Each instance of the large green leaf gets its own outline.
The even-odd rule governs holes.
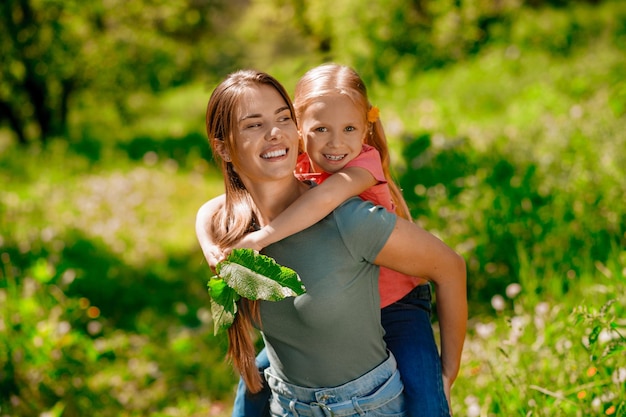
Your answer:
[[[273,259],[250,249],[234,249],[226,260],[219,263],[216,267],[218,274],[226,283],[230,287],[243,297],[253,300],[259,299],[263,300],[276,301],[292,296],[303,294],[305,290],[298,275],[294,270],[277,264]]]
[[[307,292],[297,273],[293,270],[278,264],[271,258],[250,249],[236,249],[231,252],[226,260],[219,262],[216,266],[217,275],[211,278],[208,283],[215,334],[222,329],[226,329],[232,325],[237,310],[236,301],[241,297],[253,300],[279,301],[287,297],[293,297]]]
[[[219,330],[225,330],[232,325],[237,309],[236,301],[241,297],[218,276],[213,276],[208,283],[208,290],[210,297],[212,315],[214,326],[214,334],[217,334]]]

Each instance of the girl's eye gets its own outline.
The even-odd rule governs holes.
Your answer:
[[[353,126],[347,126],[345,129],[345,131],[351,132],[356,130],[357,129]]]
[[[326,132],[329,130],[325,127],[318,127],[314,129],[314,131],[319,132]]]

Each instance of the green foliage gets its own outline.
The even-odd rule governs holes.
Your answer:
[[[500,2],[462,2],[449,0],[425,1],[390,0],[368,2],[367,7],[357,0],[343,1],[339,3],[328,0],[303,1],[259,0],[253,4],[271,5],[287,12],[274,17],[282,27],[294,27],[307,43],[306,51],[314,55],[314,62],[333,60],[357,67],[364,80],[389,82],[398,67],[411,73],[443,67],[468,59],[494,46],[511,46],[526,49],[538,48],[557,55],[568,55],[587,46],[588,42],[599,34],[616,40],[623,29],[620,25],[626,12],[618,1],[543,1],[525,2],[504,1]],[[250,32],[264,24],[257,20],[246,26]]]
[[[278,264],[271,258],[250,249],[233,249],[225,260],[218,262],[216,266],[217,275],[211,277],[208,283],[208,291],[211,298],[211,308],[214,325],[214,333],[217,334],[219,330],[224,330],[232,325],[237,309],[236,302],[242,297],[252,300],[259,300],[278,301],[288,297],[294,297],[302,294],[306,291],[297,273],[291,269]]]
[[[228,50],[215,47],[215,34],[224,29],[230,13],[238,8],[240,2],[210,1],[195,2],[183,0],[164,2],[97,2],[26,0],[6,0],[0,4],[0,46],[3,58],[0,68],[0,123],[6,124],[22,144],[66,135],[70,109],[86,94],[95,96],[100,103],[115,103],[115,110],[123,117],[128,116],[127,92],[132,91],[158,92],[185,83],[210,68],[233,67],[232,56],[237,54],[237,49]]]
[[[511,48],[495,49],[460,67],[428,73],[416,79],[399,78],[404,88],[387,92],[382,101],[412,104],[382,108],[382,117],[403,139],[403,147],[396,159],[405,162],[398,169],[400,183],[415,217],[429,230],[433,230],[463,253],[467,253],[471,284],[471,298],[483,302],[518,278],[521,273],[520,249],[526,253],[548,273],[555,272],[561,276],[575,276],[592,267],[594,261],[609,262],[615,247],[624,246],[625,214],[623,209],[625,152],[624,119],[620,113],[611,111],[611,97],[619,97],[622,82],[618,73],[625,63],[606,42],[599,41],[594,47],[566,58],[537,51],[525,51],[511,55]],[[570,284],[563,280],[560,292],[566,292]],[[538,285],[537,292],[546,291],[547,285]],[[532,68],[548,68],[538,72]]]
[[[249,249],[236,249],[231,252],[226,260],[219,262],[216,266],[216,271],[221,278],[240,295],[251,300],[261,300],[278,301],[287,297],[294,297],[306,292],[296,271],[278,264],[271,258]]]
[[[212,318],[214,325],[214,334],[227,330],[234,322],[238,310],[236,302],[241,298],[239,294],[227,285],[225,281],[217,276],[209,278],[208,287],[208,292],[211,298],[210,302]]]
[[[94,165],[80,155],[65,151],[64,142],[57,141],[39,154],[29,150],[13,149],[9,158],[3,159],[2,176],[17,173],[7,182],[0,199],[0,232],[2,268],[0,274],[0,415],[38,415],[45,412],[62,412],[62,416],[102,416],[141,415],[153,410],[190,415],[219,405],[222,398],[229,397],[234,381],[232,369],[223,359],[226,339],[213,336],[205,284],[209,276],[208,268],[203,264],[193,234],[193,210],[201,204],[205,192],[218,192],[219,180],[214,191],[198,178],[200,174],[211,177],[211,171],[195,171],[204,165],[195,165],[184,173],[177,173],[175,164],[157,159],[149,164],[136,164],[122,157],[106,160],[106,165]]]
[[[618,221],[626,215],[618,207],[623,186],[611,172],[603,172],[603,167],[586,159],[591,165],[578,171],[580,176],[592,174],[596,177],[592,182],[571,176],[572,172],[563,173],[560,167],[539,164],[525,155],[504,151],[497,145],[488,147],[485,153],[474,150],[467,140],[446,141],[437,146],[431,144],[431,137],[424,136],[406,146],[404,154],[408,164],[400,182],[407,200],[427,228],[437,230],[449,241],[457,243],[459,250],[470,253],[471,298],[483,302],[488,300],[494,292],[517,280],[523,272],[519,252],[529,253],[545,274],[553,270],[560,275],[576,275],[588,269],[593,260],[607,262],[614,254],[613,248],[623,242],[624,225]],[[574,149],[562,151],[560,163],[567,161],[568,155],[593,155],[594,151],[588,148],[589,141],[578,142],[570,141]],[[561,184],[559,177],[565,174],[567,179],[560,190],[556,184]],[[567,292],[568,281],[563,281],[559,292]],[[536,291],[546,291],[542,284]],[[596,194],[599,189],[605,190],[601,195]]]
[[[559,298],[537,296],[532,287],[542,276],[531,269],[525,269],[523,282],[510,285],[502,294],[494,297],[492,304],[497,314],[496,319],[478,318],[471,321],[464,353],[464,366],[454,389],[454,396],[458,398],[455,413],[471,416],[523,415],[556,416],[622,416],[626,411],[626,363],[623,358],[626,347],[625,297],[626,281],[626,252],[615,254],[617,262],[607,265],[598,263],[596,272],[589,271],[576,279],[578,285]],[[560,279],[556,274],[551,279]]]

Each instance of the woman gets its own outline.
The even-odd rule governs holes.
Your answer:
[[[353,197],[315,225],[267,247],[263,252],[298,272],[308,293],[278,302],[250,302],[242,299],[234,324],[229,330],[229,355],[251,391],[259,391],[261,383],[254,361],[255,354],[248,327],[253,324],[262,331],[271,367],[264,373],[272,391],[271,411],[273,415],[358,415],[365,411],[372,415],[404,415],[402,388],[394,357],[387,351],[380,322],[380,301],[378,291],[378,265],[431,280],[437,286],[445,286],[454,299],[442,300],[465,309],[465,264],[461,257],[432,235],[378,206]],[[207,130],[213,153],[221,159],[225,180],[225,200],[207,203],[198,213],[198,219],[206,219],[206,212],[214,213],[216,204],[220,207],[206,226],[216,243],[227,248],[244,234],[267,224],[311,187],[299,181],[293,175],[300,144],[290,99],[282,86],[269,75],[252,71],[240,71],[227,77],[213,92],[207,108]]]

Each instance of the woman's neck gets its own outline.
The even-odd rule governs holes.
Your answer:
[[[247,187],[258,210],[257,217],[261,227],[267,225],[305,192],[310,187],[293,177],[280,182],[257,183]]]

